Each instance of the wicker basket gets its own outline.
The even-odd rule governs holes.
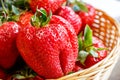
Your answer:
[[[118,29],[119,25],[115,22],[117,21],[114,20],[104,12],[100,10],[96,9],[96,14],[97,14],[95,19],[94,22],[92,29],[93,29],[93,35],[96,36],[101,39],[108,48],[109,54],[106,58],[95,65],[87,69],[80,71],[77,72],[66,76],[62,77],[56,80],[108,80],[109,76],[110,76],[111,72],[115,65],[118,59],[119,55],[119,28]]]

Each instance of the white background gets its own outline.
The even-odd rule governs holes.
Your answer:
[[[82,0],[84,1],[91,4],[95,7],[99,9],[101,9],[106,12],[108,12],[106,13],[112,17],[116,18],[116,17],[120,16],[120,0]]]

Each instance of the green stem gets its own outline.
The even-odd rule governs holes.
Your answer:
[[[52,16],[52,12],[50,10],[49,14],[47,13],[45,9],[41,8],[39,9],[37,9],[35,14],[34,15],[31,19],[31,24],[37,28],[42,27],[43,27],[48,24]]]
[[[8,12],[6,8],[5,7],[3,0],[1,0],[1,3],[2,7],[6,14],[8,14]]]

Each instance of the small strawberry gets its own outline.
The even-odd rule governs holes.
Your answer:
[[[28,23],[31,21],[31,25],[33,25],[33,27],[30,27],[28,26],[22,29],[19,34],[17,40],[17,46],[19,50],[21,55],[28,65],[39,75],[45,78],[57,78],[67,74],[67,73],[71,72],[75,64],[76,59],[77,57],[78,49],[77,36],[71,24],[68,22],[63,18],[62,17],[53,15],[52,18],[50,15],[47,19],[47,12],[43,9],[41,7],[40,11],[38,8],[34,16],[32,16],[30,21]],[[41,15],[38,14],[42,13],[41,14]],[[71,28],[68,27],[71,26]],[[50,22],[48,21],[50,20]],[[49,22],[49,25],[48,23]]]
[[[30,7],[34,13],[38,7],[39,10],[39,8],[43,8],[47,10],[48,13],[50,10],[54,13],[65,1],[66,3],[66,0],[29,0]]]
[[[88,12],[86,12],[80,11],[76,13],[80,16],[80,19],[81,17],[83,24],[82,22],[82,26],[84,26],[84,28],[86,24],[90,25],[91,27],[92,25],[93,24],[96,13],[96,12],[95,8],[91,5],[90,4],[86,4],[87,8],[88,8]]]
[[[30,20],[33,15],[33,13],[29,12],[25,12],[21,14],[18,21],[18,24],[23,27],[30,26],[32,26]]]
[[[92,31],[87,25],[84,32],[84,37],[83,38],[85,39],[79,38],[81,37],[78,38],[79,42],[79,52],[78,61],[79,61],[81,65],[79,65],[83,68],[88,68],[92,66],[97,63],[103,59],[107,56],[107,50],[105,50],[105,46],[101,40],[94,36],[92,38]]]
[[[83,31],[85,27],[86,23],[87,24],[91,26],[93,24],[96,13],[96,11],[94,7],[92,5],[84,3],[83,1],[77,0],[68,0],[68,4],[70,4],[68,6],[72,7],[72,8],[80,17],[82,21],[82,27],[81,31]]]
[[[73,25],[74,28],[77,35],[80,31],[82,26],[82,22],[81,19],[70,7],[66,6],[61,6],[56,12],[56,14],[64,18]]]
[[[13,18],[13,14],[16,14],[17,17],[17,12],[8,11],[8,10],[4,5],[3,0],[1,0],[3,10],[2,8],[2,12],[1,10],[0,15],[1,13],[0,18],[0,67],[4,68],[5,69],[11,68],[15,63],[19,55],[18,48],[17,50],[16,43],[16,38],[19,31],[20,27],[16,22],[10,20],[14,19]],[[11,7],[12,9],[14,9],[12,8],[17,9],[15,7]],[[18,10],[14,10],[16,11]],[[8,21],[10,22],[7,22]]]
[[[6,69],[7,69],[14,65],[19,54],[19,53],[16,46],[16,38],[19,31],[20,26],[16,23],[14,22],[7,22],[3,23],[0,27],[0,45],[1,43],[0,48],[0,66]]]

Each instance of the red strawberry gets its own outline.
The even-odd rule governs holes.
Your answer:
[[[20,28],[20,26],[15,22],[14,21],[16,17],[16,16],[20,15],[17,13],[19,13],[18,9],[14,6],[13,5],[9,5],[9,8],[5,8],[8,7],[7,3],[3,2],[3,0],[1,0],[1,5],[2,5],[0,13],[1,14],[0,17],[0,67],[1,67],[5,69],[11,68],[15,63],[19,55],[18,48],[17,50],[16,43],[16,38]],[[14,7],[14,11],[12,11],[13,9]],[[8,21],[10,22],[7,22]]]
[[[78,47],[77,41],[77,37],[75,33],[73,28],[68,29],[70,25],[72,28],[72,25],[64,19],[60,17],[54,16],[51,19],[50,17],[48,18],[52,20],[51,21],[49,24],[45,25],[46,21],[48,22],[48,21],[47,17],[46,19],[44,18],[48,16],[43,14],[42,15],[40,18],[44,17],[43,21],[40,20],[43,23],[38,22],[38,23],[33,19],[37,19],[39,22],[39,19],[38,18],[34,16],[32,18],[32,25],[34,25],[34,27],[26,27],[22,30],[21,31],[18,36],[17,41],[17,46],[21,54],[21,55],[28,65],[37,73],[45,78],[57,78],[62,76],[72,71],[73,67],[74,67],[77,56],[78,49],[77,45]],[[41,26],[36,26],[40,23]],[[40,12],[45,11],[41,9]],[[47,14],[46,12],[45,14]],[[40,27],[42,28],[39,28]]]
[[[77,35],[80,31],[82,26],[82,22],[81,19],[70,7],[66,6],[63,6],[59,8],[56,13],[60,16],[64,18],[73,25],[74,28]]]
[[[14,65],[14,63],[15,63],[17,58],[19,54],[19,53],[16,46],[16,38],[19,31],[20,26],[16,23],[14,22],[7,22],[3,23],[0,27],[0,66],[3,68],[7,69]]]
[[[88,8],[88,12],[86,12],[80,11],[76,13],[80,16],[80,17],[82,20],[82,26],[86,27],[84,26],[87,24],[91,26],[93,24],[96,13],[96,11],[94,7],[89,4],[86,4],[87,8]]]
[[[97,51],[98,57],[96,59],[94,56],[90,55],[88,55],[84,63],[85,65],[82,67],[87,68],[88,68],[97,63],[103,59],[107,56],[107,51],[105,50],[100,50],[102,51]],[[96,48],[104,48],[105,46],[100,39],[99,39],[95,37],[93,37],[93,46]]]
[[[92,37],[92,30],[87,26],[85,29],[84,38],[84,42],[81,38],[77,39],[79,40],[79,51],[78,62],[79,60],[81,65],[80,66],[84,68],[88,68],[92,66],[97,63],[103,59],[107,56],[107,50],[105,50],[105,46],[101,40],[96,37]]]
[[[30,0],[29,3],[31,8],[34,13],[38,7],[39,10],[39,8],[43,8],[47,10],[48,13],[50,10],[54,13],[65,1],[66,3],[66,0]]]
[[[96,13],[96,11],[94,7],[89,4],[87,4],[80,0],[71,0],[73,1],[68,0],[69,5],[67,6],[70,6],[80,17],[82,21],[82,27],[81,31],[85,30],[84,29],[86,24],[90,25],[91,26],[93,24]]]
[[[32,26],[30,20],[30,19],[33,15],[33,13],[29,12],[24,12],[24,13],[20,15],[19,19],[18,24],[24,27],[28,26]]]

